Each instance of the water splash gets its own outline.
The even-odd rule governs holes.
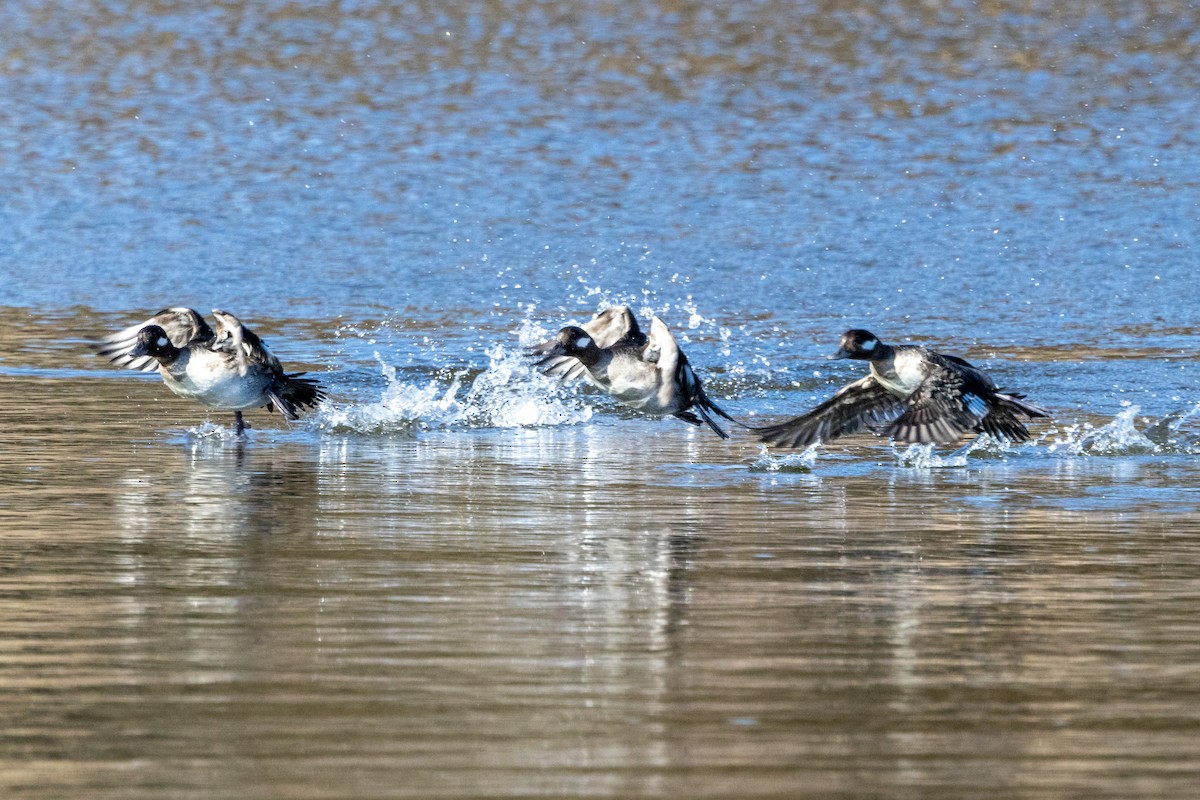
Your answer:
[[[1125,409],[1110,422],[1098,428],[1089,423],[1069,426],[1057,433],[1057,437],[1048,445],[1048,452],[1074,456],[1097,455],[1137,455],[1161,452],[1161,447],[1137,429],[1134,422],[1140,407],[1125,402]]]
[[[792,453],[781,456],[772,456],[765,445],[760,446],[760,456],[749,466],[750,472],[765,472],[802,473],[811,472],[816,464],[820,444],[814,444],[799,453]]]
[[[1170,413],[1144,430],[1144,435],[1164,452],[1178,452],[1191,454],[1200,453],[1200,437],[1193,435],[1185,435],[1183,428],[1189,421],[1200,417],[1200,402],[1188,409]]]
[[[207,420],[201,424],[187,429],[184,434],[188,440],[194,442],[208,441],[213,442],[241,442],[245,439],[238,435],[235,427],[222,425]],[[248,423],[247,428],[253,430]]]
[[[897,465],[904,468],[921,469],[961,468],[969,465],[972,460],[1001,459],[1013,451],[1014,445],[986,434],[980,434],[952,453],[941,455],[935,452],[936,444],[910,444],[900,450],[900,445],[893,443],[892,448],[897,460]]]
[[[374,434],[412,433],[422,429],[464,427],[470,428],[547,426],[580,423],[592,418],[592,408],[573,398],[565,397],[559,381],[541,376],[532,368],[521,347],[511,349],[499,343],[488,352],[489,366],[468,383],[468,370],[444,372],[431,377],[425,384],[406,382],[399,378],[396,367],[384,362],[379,353],[375,353],[385,385],[379,401],[360,403],[326,403],[321,407],[316,424],[320,430]],[[531,343],[546,338],[550,332],[527,321],[520,332],[520,341]]]

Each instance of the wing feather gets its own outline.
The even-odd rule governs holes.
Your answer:
[[[896,441],[910,443],[954,443],[976,427],[987,414],[989,405],[984,398],[990,393],[990,388],[976,377],[977,369],[965,374],[961,369],[950,369],[934,360],[927,375],[915,392],[907,399],[905,412],[885,427],[884,432]]]
[[[157,370],[158,362],[151,356],[132,357],[129,352],[136,346],[138,332],[150,325],[157,325],[165,331],[172,344],[180,348],[215,338],[213,331],[197,311],[186,307],[172,307],[163,310],[146,320],[104,337],[91,345],[99,355],[120,368],[150,372]]]
[[[615,306],[596,313],[590,321],[580,326],[601,349],[629,346],[643,347],[647,342],[647,336],[641,331],[633,312],[626,306]],[[529,347],[526,354],[532,357],[544,356],[533,364],[545,375],[559,378],[564,382],[575,381],[585,376],[586,370],[578,360],[571,356],[547,356],[556,344],[556,340],[551,339]]]
[[[903,412],[904,401],[892,394],[871,376],[869,375],[842,388],[833,397],[804,414],[777,425],[751,429],[758,433],[761,441],[770,445],[792,448],[806,447],[819,442],[829,442],[841,436],[858,432],[869,427],[888,424]]]

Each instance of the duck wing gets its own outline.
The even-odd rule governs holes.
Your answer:
[[[91,345],[101,357],[108,358],[110,362],[121,368],[150,372],[157,371],[159,364],[152,356],[133,357],[130,353],[137,342],[137,334],[148,325],[156,325],[162,328],[175,347],[181,348],[212,341],[215,335],[213,330],[198,312],[188,307],[172,307],[163,310],[141,323],[130,326],[107,336]]]
[[[907,401],[907,406],[901,415],[885,427],[884,432],[896,441],[910,443],[955,443],[966,433],[975,429],[990,413],[992,406],[990,399],[995,391],[994,384],[986,374],[959,358],[929,353],[930,365],[926,377]]]
[[[1024,400],[1022,394],[996,392],[991,396],[990,411],[974,429],[978,432],[1017,442],[1027,441],[1031,437],[1029,431],[1016,415],[1021,414],[1029,418],[1050,418],[1049,412]]]
[[[217,309],[213,309],[213,316],[216,322],[215,340],[212,348],[229,354],[243,367],[265,369],[277,376],[283,376],[282,365],[258,335],[242,323],[234,314]]]
[[[604,310],[594,315],[592,320],[582,326],[600,348],[609,348],[624,345],[632,345],[639,346],[645,344],[647,340],[631,310],[626,306],[616,306]]]
[[[648,340],[628,306],[616,306],[604,310],[594,315],[592,320],[580,326],[601,349],[629,346],[643,347]],[[584,365],[572,356],[558,355],[546,355],[557,345],[554,339],[531,346],[527,351],[527,356],[542,357],[534,364],[545,376],[558,377],[564,382],[574,381],[585,376],[586,372]]]
[[[266,371],[272,378],[266,392],[269,402],[267,408],[277,410],[289,420],[298,419],[297,409],[313,408],[325,398],[324,390],[316,379],[303,377],[306,373],[285,373],[279,360],[269,349],[261,338],[232,314],[214,308],[213,315],[217,323],[216,342],[213,347],[230,354],[243,369]]]
[[[905,402],[892,394],[870,375],[842,388],[832,397],[808,412],[785,422],[771,426],[752,428],[764,443],[775,446],[793,448],[807,447],[819,442],[829,442],[841,436],[858,432],[869,427],[889,424],[904,411]]]
[[[730,437],[715,420],[716,416],[739,424],[707,396],[702,383],[666,325],[657,316],[652,319],[650,336],[641,350],[641,358],[644,362],[655,365],[659,371],[673,376],[671,386],[679,396],[676,404],[679,410],[672,415],[694,425],[705,424],[724,440]]]

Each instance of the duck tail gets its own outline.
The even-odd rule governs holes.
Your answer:
[[[709,413],[709,409],[703,404],[697,403],[693,405],[698,415],[689,410],[677,412],[673,416],[691,424],[698,426],[706,424],[722,439],[728,439],[729,435],[719,426]]]
[[[265,393],[270,402],[265,406],[269,410],[277,410],[287,419],[291,421],[299,420],[299,416],[293,404],[272,386]]]
[[[299,372],[297,373],[284,374],[283,381],[277,383],[269,393],[273,405],[289,419],[298,419],[296,409],[313,409],[326,398],[324,389],[316,379],[302,377],[307,373]]]
[[[717,424],[712,415],[713,412],[728,420],[737,423],[734,419],[721,409],[704,395],[702,395],[695,406],[700,416],[709,427],[723,439],[728,439],[729,435]]]

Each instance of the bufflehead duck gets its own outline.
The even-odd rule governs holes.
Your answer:
[[[647,342],[647,337],[641,330],[635,317],[628,306],[614,306],[596,313],[591,321],[579,327],[601,348],[610,348],[625,345],[644,346]],[[558,344],[557,337],[529,348],[528,354],[532,356],[543,356],[535,364],[545,376],[558,376],[564,383],[586,376],[586,367],[576,358],[569,355],[548,355]]]
[[[304,373],[285,373],[280,363],[256,334],[247,328],[232,314],[214,308],[215,332],[193,308],[173,307],[164,310],[142,323],[108,336],[97,345],[98,353],[120,367],[145,371],[158,370],[169,389],[179,396],[195,400],[209,408],[234,411],[238,436],[245,433],[242,410],[261,407],[278,409],[288,420],[299,419],[297,409],[315,407],[325,396],[316,380],[301,377]]]
[[[1051,416],[1045,410],[1023,401],[1024,395],[1000,392],[987,374],[962,359],[912,345],[888,346],[868,331],[853,328],[842,336],[839,349],[828,358],[866,360],[870,365],[869,375],[842,388],[831,398],[809,412],[778,425],[755,429],[764,443],[785,447],[804,447],[872,427],[901,443],[955,443],[970,430],[1019,442],[1028,440],[1031,436],[1016,414],[1032,418]]]
[[[587,329],[574,326],[563,328],[554,340],[538,351],[545,356],[541,364],[563,356],[577,360],[589,380],[620,403],[653,416],[674,416],[694,425],[706,424],[723,439],[729,435],[717,425],[712,415],[716,414],[730,421],[737,422],[708,398],[701,383],[667,327],[658,317],[653,317],[650,334],[641,345],[631,341],[607,347],[601,346]],[[556,362],[550,369],[558,369]]]

